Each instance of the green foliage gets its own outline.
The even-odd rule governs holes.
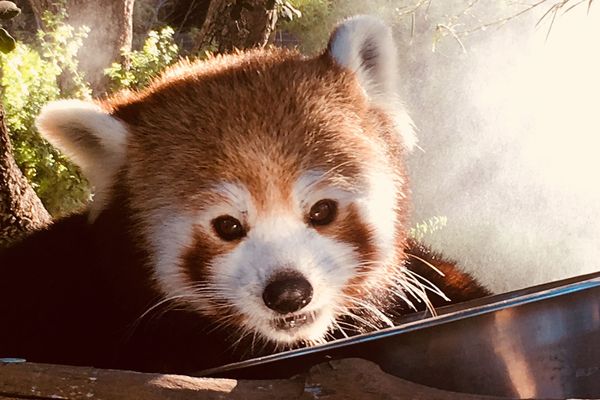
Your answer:
[[[421,241],[424,237],[442,229],[447,225],[447,217],[443,216],[435,216],[417,224],[409,230],[409,236],[417,241]]]
[[[66,14],[63,10],[57,14],[46,12],[43,17],[45,30],[37,32],[35,44],[29,45],[17,43],[13,51],[0,57],[1,78],[0,99],[5,106],[6,120],[13,144],[15,160],[52,216],[64,215],[82,207],[90,198],[89,186],[80,171],[39,135],[34,126],[35,118],[46,103],[61,98],[89,99],[92,91],[78,67],[77,53],[89,31],[84,27],[76,29],[66,23]],[[150,79],[176,60],[178,49],[173,40],[173,29],[167,27],[157,32],[150,32],[141,50],[124,53],[127,63],[123,65],[115,63],[106,72],[112,80],[112,89],[139,88],[147,84]]]
[[[13,142],[15,160],[52,216],[64,215],[82,207],[90,198],[89,186],[80,171],[39,135],[34,126],[35,118],[46,103],[61,98],[91,99],[91,90],[83,75],[78,68],[77,54],[89,30],[84,27],[76,29],[66,23],[66,14],[63,7],[58,14],[46,12],[43,17],[45,30],[37,32],[35,44],[17,43],[13,52],[0,56],[1,79],[0,98],[5,107],[6,121]],[[123,65],[116,63],[106,71],[112,81],[112,89],[139,88],[147,84],[150,79],[176,60],[178,49],[173,40],[173,29],[167,27],[157,32],[150,32],[141,50],[123,53],[127,62]]]
[[[16,45],[16,41],[15,40],[4,28],[0,28],[0,51],[3,53],[8,53],[14,49]]]
[[[83,76],[78,72],[76,54],[87,34],[87,29],[75,29],[64,22],[66,15],[45,13],[43,18],[47,30],[37,32],[37,44],[33,46],[17,43],[14,51],[0,56],[1,79],[0,98],[5,107],[6,121],[14,148],[14,156],[17,163],[50,213],[55,216],[70,212],[80,207],[89,199],[89,191],[87,183],[77,168],[66,159],[40,136],[34,126],[34,121],[42,106],[50,101],[63,97],[89,98],[91,92]],[[69,82],[68,87],[60,84],[62,82]]]
[[[376,0],[361,2],[353,0],[290,0],[289,2],[292,7],[298,10],[300,17],[282,23],[279,27],[297,37],[300,42],[300,49],[304,52],[309,54],[319,52],[326,46],[326,42],[333,27],[343,19],[354,15],[363,14],[376,15],[392,24],[397,22],[397,14],[395,10],[397,5],[405,2],[391,2],[387,0]]]
[[[111,89],[115,90],[123,88],[132,89],[138,89],[144,87],[152,78],[158,74],[166,67],[174,63],[177,59],[179,49],[173,40],[174,32],[172,28],[167,26],[158,31],[150,31],[141,50],[137,51],[126,51],[122,52],[125,63],[113,63],[112,66],[106,69],[105,74],[111,79],[112,83]]]
[[[300,18],[302,15],[301,11],[295,8],[292,1],[282,0],[275,0],[275,5],[277,12],[278,16],[288,21],[292,21],[296,18]]]
[[[335,7],[333,0],[292,0],[290,2],[295,9],[299,10],[301,14],[301,18],[296,18],[279,24],[279,28],[288,32],[300,39],[300,49],[306,53],[314,53],[321,50],[324,46],[331,27],[335,24],[338,19],[339,13],[338,7]]]

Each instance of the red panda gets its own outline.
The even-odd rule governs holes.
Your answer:
[[[434,294],[430,301],[425,291],[442,291],[454,302],[487,295],[487,290],[452,264],[442,260],[408,238],[409,189],[403,160],[415,143],[412,123],[396,93],[396,55],[390,29],[373,17],[350,18],[336,28],[324,53],[311,58],[283,49],[256,50],[215,57],[204,62],[180,62],[139,92],[125,92],[95,103],[67,99],[46,105],[36,122],[41,134],[78,164],[94,186],[95,196],[87,211],[61,219],[0,254],[0,357],[22,357],[32,361],[165,372],[195,371],[250,357],[295,347],[321,343],[339,337],[393,325],[398,317],[414,309],[445,304],[447,299]],[[444,278],[428,264],[442,270]]]

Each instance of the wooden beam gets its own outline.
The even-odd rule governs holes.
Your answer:
[[[380,399],[447,400],[490,400],[494,397],[452,393],[415,384],[384,373],[373,363],[359,359],[345,359],[315,366],[308,373],[286,380],[244,380],[201,378],[178,375],[155,374],[31,363],[18,363],[0,364],[0,400],[11,399],[63,400],[126,399],[160,400],[169,399],[179,400],[232,399],[256,400],[277,399],[324,399],[328,400],[347,399],[376,400]]]

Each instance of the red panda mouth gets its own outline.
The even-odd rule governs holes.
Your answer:
[[[297,314],[279,318],[273,320],[272,323],[275,328],[279,330],[283,330],[287,331],[292,330],[301,326],[314,322],[316,315],[314,312],[308,312],[310,313]]]

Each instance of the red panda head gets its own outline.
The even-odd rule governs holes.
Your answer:
[[[47,105],[36,122],[42,134],[79,164],[97,191],[90,211],[92,225],[114,197],[115,187],[126,187],[135,225],[123,228],[137,230],[147,244],[156,285],[163,295],[221,323],[242,329],[243,333],[283,346],[324,341],[342,315],[372,314],[375,320],[387,320],[376,308],[391,295],[401,274],[406,236],[407,190],[402,161],[403,153],[415,144],[411,123],[396,95],[395,50],[389,28],[372,17],[356,17],[341,24],[333,33],[327,50],[321,56],[306,58],[295,52],[276,49],[245,52],[193,63],[183,62],[165,72],[146,89],[136,93],[123,93],[103,102],[60,101]]]

